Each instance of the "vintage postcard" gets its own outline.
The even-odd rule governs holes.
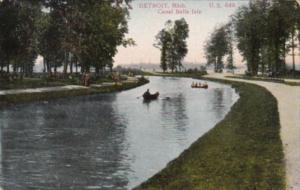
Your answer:
[[[217,190],[300,190],[300,0],[0,0],[0,190]]]

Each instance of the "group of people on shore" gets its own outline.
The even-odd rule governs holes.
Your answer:
[[[194,88],[208,88],[208,84],[205,82],[202,84],[201,82],[197,83],[198,82],[192,82],[192,83],[191,87]]]

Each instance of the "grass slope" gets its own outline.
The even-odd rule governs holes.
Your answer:
[[[60,80],[54,81],[38,78],[23,78],[25,79],[21,80],[20,79],[8,82],[6,81],[0,81],[0,90],[19,89],[32,88],[51,87],[60,86],[64,86],[70,84],[75,84],[75,82]]]
[[[38,101],[42,101],[54,99],[71,97],[78,96],[89,95],[103,93],[107,93],[116,92],[120,91],[127,90],[143,85],[149,82],[148,80],[144,79],[140,79],[138,83],[124,83],[121,85],[117,85],[98,88],[78,89],[74,90],[58,91],[53,92],[35,93],[28,93],[13,95],[1,95],[0,98],[0,109],[5,107],[10,106],[21,103],[25,103]]]
[[[299,82],[295,82],[285,81],[285,79],[281,78],[268,78],[258,77],[242,76],[228,76],[228,78],[242,79],[246,80],[261,81],[267,82],[280,83],[292,86],[300,86],[300,83]]]
[[[285,177],[283,148],[279,133],[280,129],[279,118],[276,99],[264,88],[255,85],[233,82],[229,82],[240,92],[240,98],[223,121],[193,144],[190,148],[185,151],[176,159],[169,163],[167,167],[144,183],[135,189],[137,190],[272,190],[281,190],[285,189]]]

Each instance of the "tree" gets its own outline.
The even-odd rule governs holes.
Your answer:
[[[299,20],[300,14],[299,4],[296,3],[298,2],[289,1],[287,2],[280,2],[282,7],[282,11],[284,11],[285,20],[287,27],[287,31],[289,34],[287,37],[287,42],[290,38],[289,44],[288,42],[287,47],[286,53],[288,53],[291,49],[292,61],[292,70],[294,74],[295,68],[295,58],[296,54],[295,51],[297,47],[296,41],[297,25]],[[298,28],[298,32],[299,30],[300,28]]]
[[[234,16],[235,36],[238,44],[238,48],[247,63],[247,67],[250,74],[256,75],[260,67],[263,74],[266,70],[266,68],[273,73],[282,74],[286,71],[286,66],[285,59],[287,54],[291,49],[293,58],[293,69],[295,69],[295,49],[296,47],[295,38],[297,26],[297,20],[299,20],[299,8],[294,1],[278,0],[273,0],[272,2],[268,0],[258,1],[250,2],[249,7],[243,7],[238,10]]]
[[[166,72],[168,68],[169,56],[169,50],[172,42],[172,38],[171,34],[166,30],[164,29],[160,31],[156,37],[156,43],[153,45],[161,50],[161,59],[160,66],[164,73],[165,72]]]
[[[41,44],[46,53],[50,55],[51,60],[56,60],[63,64],[63,70],[65,74],[69,65],[71,73],[73,69],[73,64],[75,64],[77,70],[78,65],[80,65],[82,72],[89,72],[91,67],[95,67],[97,74],[106,67],[112,67],[112,58],[117,52],[117,46],[121,45],[125,46],[130,45],[134,45],[134,41],[131,39],[125,39],[125,35],[128,31],[127,25],[129,3],[131,1],[124,1],[127,6],[120,6],[124,2],[119,0],[103,1],[92,0],[88,2],[84,1],[64,1],[44,0],[43,5],[49,9],[49,13],[45,13],[49,21],[44,24],[45,28],[40,30],[45,32],[41,37]],[[47,30],[52,30],[52,34],[58,37],[58,41],[51,41],[52,37]],[[53,51],[59,49],[59,53],[53,53]],[[51,55],[58,55],[58,57],[54,57]],[[46,62],[48,62],[48,58],[46,56]],[[56,46],[60,48],[52,48]]]
[[[188,52],[186,39],[188,38],[189,34],[189,27],[186,21],[182,18],[183,19],[177,20],[174,22],[170,21],[170,20],[165,23],[165,28],[159,32],[157,36],[156,37],[156,44],[153,45],[161,50],[161,67],[165,73],[168,67],[173,73],[175,69],[176,70],[181,70],[182,66],[182,61]]]
[[[54,67],[54,73],[56,73],[58,67],[62,66],[62,64],[64,60],[64,54],[65,52],[63,47],[64,33],[62,21],[57,12],[53,11],[54,12],[46,13],[42,13],[39,20],[38,25],[38,46],[39,54],[43,56],[45,68],[43,69],[46,71],[51,75],[52,74],[52,70]]]
[[[206,43],[205,48],[205,52],[207,60],[207,65],[209,65],[213,64],[215,72],[222,72],[223,67],[224,69],[224,64],[223,59],[224,57],[228,52],[229,47],[228,42],[229,42],[228,37],[226,31],[226,27],[227,26],[223,25],[218,28],[215,29],[215,30],[210,37],[210,38]]]
[[[0,30],[2,38],[1,43],[1,47],[4,57],[3,59],[4,63],[7,67],[7,72],[10,72],[10,63],[13,58],[13,56],[17,54],[17,50],[19,46],[18,39],[15,32],[19,24],[15,21],[18,20],[18,8],[15,4],[10,1],[6,0],[5,0],[0,3]]]
[[[92,61],[93,65],[96,69],[96,71],[99,75],[99,71],[106,67],[107,60],[109,60],[114,57],[117,52],[117,46],[122,45],[131,45],[133,44],[129,41],[124,40],[124,35],[128,32],[127,23],[127,12],[121,8],[117,7],[113,7],[108,3],[100,3],[90,8],[92,9],[88,13],[91,17],[90,23],[87,30],[92,32],[92,36],[89,36],[88,44],[84,43],[87,45],[87,49],[90,55],[93,59]]]
[[[237,46],[242,55],[247,63],[248,72],[253,75],[257,74],[259,68],[259,64],[261,61],[261,52],[262,48],[265,43],[264,41],[265,39],[266,30],[265,15],[264,6],[260,6],[263,4],[250,3],[249,7],[243,7],[238,10],[234,17],[234,21],[236,33],[236,37],[238,42]]]
[[[26,0],[22,1],[10,0],[2,0],[0,3],[0,49],[1,59],[0,61],[1,71],[6,65],[8,73],[12,66],[14,72],[19,72],[27,74],[33,70],[34,61],[38,54],[42,55],[44,59],[44,71],[50,74],[57,71],[57,68],[63,66],[63,73],[66,74],[69,66],[72,73],[74,63],[77,72],[79,64],[82,70],[89,73],[90,67],[95,67],[97,73],[107,67],[111,68],[113,63],[113,58],[117,51],[117,47],[120,45],[126,46],[135,44],[132,39],[125,39],[125,35],[128,31],[127,22],[129,14],[128,9],[131,8],[129,4],[131,0],[116,0],[104,1],[92,0],[88,1],[70,0]]]
[[[283,72],[285,69],[284,61],[286,53],[286,42],[289,35],[288,30],[289,27],[284,17],[286,16],[283,11],[282,4],[279,2],[275,1],[273,5],[270,8],[268,16],[268,36],[269,48],[270,52],[269,56],[271,56],[271,70],[276,73]]]
[[[0,35],[3,40],[0,40],[3,57],[3,61],[2,66],[6,64],[8,73],[10,70],[10,65],[12,65],[14,73],[20,71],[22,75],[27,73],[33,69],[27,69],[25,68],[33,67],[33,63],[37,55],[35,49],[35,21],[40,10],[39,4],[34,1],[22,1],[4,0],[0,2]]]
[[[234,63],[234,49],[233,45],[234,37],[234,30],[232,22],[228,23],[230,24],[225,25],[226,36],[227,46],[228,47],[227,52],[227,63],[226,68],[230,70],[233,70],[235,68]]]
[[[186,21],[183,18],[179,20],[176,20],[174,25],[174,29],[173,46],[175,54],[174,55],[174,60],[177,70],[177,67],[180,71],[182,67],[182,61],[188,52],[187,44],[186,40],[189,36],[189,27]]]

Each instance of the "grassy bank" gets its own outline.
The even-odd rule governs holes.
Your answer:
[[[40,78],[25,78],[22,80],[19,79],[8,82],[4,81],[0,81],[0,90],[18,89],[35,88],[46,87],[63,86],[68,84],[72,84],[72,83],[68,81],[64,81],[60,80],[54,81],[49,80]]]
[[[258,77],[242,76],[231,76],[227,78],[229,78],[242,79],[247,80],[262,81],[267,82],[280,83],[292,86],[300,86],[300,83],[296,82],[285,81],[285,79],[281,78],[272,78]]]
[[[143,85],[149,82],[149,81],[145,79],[141,79],[136,83],[124,83],[121,85],[117,85],[98,88],[78,89],[74,90],[58,91],[53,92],[35,93],[28,93],[12,95],[1,95],[0,98],[0,109],[9,106],[21,103],[33,102],[38,101],[44,101],[53,99],[70,97],[77,96],[89,95],[103,93],[107,93],[116,92],[120,91],[127,90]]]
[[[279,133],[280,129],[279,118],[276,99],[264,88],[254,85],[235,82],[227,82],[237,89],[240,94],[240,98],[223,121],[193,144],[190,148],[185,151],[176,159],[169,163],[167,167],[144,183],[137,187],[136,190],[238,190],[281,190],[285,189],[285,173],[283,159],[284,157],[282,144]]]
[[[81,79],[79,75],[72,75],[74,76],[65,77],[65,78],[43,77],[37,78],[39,77],[31,78],[15,79],[10,81],[4,80],[0,78],[0,90],[21,89],[33,88],[52,87],[58,86],[73,85],[82,85],[82,83]],[[92,83],[95,84],[99,84],[105,82],[114,82],[113,80],[107,77],[102,77],[104,78],[93,79]]]

